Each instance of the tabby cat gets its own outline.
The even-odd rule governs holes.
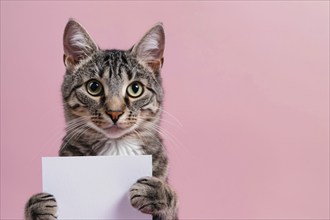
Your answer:
[[[163,56],[165,41],[164,31],[161,23],[157,24],[148,31],[140,41],[128,50],[101,50],[87,32],[77,21],[70,19],[65,28],[63,41],[64,47],[64,61],[66,72],[62,86],[62,93],[66,124],[66,133],[59,151],[59,156],[86,156],[109,155],[152,155],[153,171],[153,176],[139,179],[129,190],[130,204],[143,213],[151,214],[154,219],[177,219],[177,198],[175,192],[169,185],[167,181],[168,158],[159,133],[159,127],[162,110],[163,94],[160,72],[163,62]],[[30,198],[25,207],[25,218],[29,220],[44,219],[57,219],[57,206],[56,199],[48,193],[39,193]]]

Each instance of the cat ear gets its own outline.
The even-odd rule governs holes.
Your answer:
[[[98,50],[98,47],[84,28],[76,21],[72,19],[70,19],[67,24],[64,31],[63,41],[64,51],[64,63],[67,68],[71,68],[77,64],[82,60],[91,55]]]
[[[132,54],[135,55],[138,60],[139,61],[148,68],[149,68],[155,73],[159,72],[162,66],[163,62],[163,55],[165,44],[165,35],[162,23],[158,23],[148,31],[140,41],[136,44],[135,45],[132,50]]]

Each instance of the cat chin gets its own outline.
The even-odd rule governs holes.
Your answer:
[[[127,129],[121,128],[115,125],[112,126],[104,129],[108,137],[112,139],[118,139],[120,138],[129,132],[129,129]]]

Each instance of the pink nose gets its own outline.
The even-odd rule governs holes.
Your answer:
[[[120,111],[108,111],[107,113],[110,117],[113,122],[116,123],[119,119],[121,115],[123,115],[124,112]]]

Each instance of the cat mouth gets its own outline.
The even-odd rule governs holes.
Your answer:
[[[119,138],[125,134],[126,133],[126,129],[122,128],[121,128],[117,125],[113,125],[111,126],[110,126],[104,129],[110,138]]]

